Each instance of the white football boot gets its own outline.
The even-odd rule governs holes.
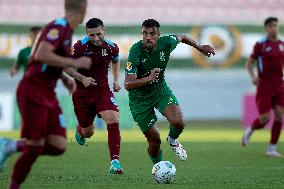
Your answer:
[[[177,156],[181,161],[185,161],[187,158],[187,153],[186,151],[177,139],[171,139],[168,135],[167,139],[166,139],[169,144],[172,148],[174,152],[175,152]]]
[[[253,131],[251,127],[247,127],[245,130],[245,131],[242,138],[241,143],[242,146],[246,146],[249,142],[251,136],[253,132]]]

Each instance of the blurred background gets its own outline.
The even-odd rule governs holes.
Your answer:
[[[279,17],[280,35],[284,32],[283,22],[284,18],[284,0],[174,0],[142,0],[138,1],[130,0],[121,1],[117,0],[89,0],[88,12],[85,21],[93,17],[97,17],[103,20],[107,29],[107,37],[118,44],[120,48],[121,64],[121,85],[123,85],[124,75],[124,67],[127,61],[128,51],[132,44],[141,39],[140,26],[145,19],[152,18],[156,19],[160,22],[162,35],[183,33],[192,37],[201,43],[212,45],[216,51],[216,56],[206,59],[192,48],[181,44],[173,51],[166,73],[166,80],[179,99],[185,120],[202,121],[235,121],[240,122],[244,125],[249,124],[256,114],[253,98],[254,88],[244,68],[245,61],[250,54],[255,43],[265,36],[263,25],[264,19],[270,16]],[[10,69],[15,62],[19,51],[30,43],[28,35],[31,26],[42,26],[51,21],[64,15],[63,0],[50,0],[46,1],[40,0],[0,0],[0,131],[13,130],[20,127],[20,119],[15,100],[15,92],[17,85],[23,74],[22,70],[14,77],[10,77]],[[74,129],[77,121],[74,114],[71,98],[60,82],[58,83],[57,92],[61,104],[67,119],[68,126]],[[123,88],[116,96],[120,109],[121,128],[132,128],[134,124],[129,111],[127,93]],[[84,36],[84,23],[75,32],[73,43]],[[101,120],[96,120],[98,127],[103,127]],[[157,113],[160,121],[165,121],[161,115]]]

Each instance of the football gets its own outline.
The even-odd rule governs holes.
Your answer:
[[[161,184],[167,184],[171,183],[175,180],[176,170],[175,166],[170,162],[168,161],[160,161],[153,166],[152,171],[152,176],[154,181]]]

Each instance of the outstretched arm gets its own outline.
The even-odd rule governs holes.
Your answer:
[[[213,48],[209,45],[202,45],[197,42],[193,39],[183,34],[179,34],[175,36],[177,37],[177,38],[179,42],[180,42],[184,43],[193,47],[202,53],[206,56],[210,57],[211,55],[215,55],[215,52]]]

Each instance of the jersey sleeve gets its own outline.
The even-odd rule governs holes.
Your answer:
[[[260,43],[256,43],[254,46],[252,54],[249,56],[255,60],[257,60],[258,56],[260,55],[261,49],[261,44]]]
[[[18,54],[16,64],[17,68],[20,68],[25,60],[24,59],[24,53],[22,49]]]
[[[72,58],[78,58],[82,56],[83,56],[84,52],[83,45],[82,45],[80,40],[78,41],[73,45],[71,55]]]
[[[139,54],[137,52],[137,48],[136,50],[135,46],[132,46],[129,52],[128,61],[125,68],[125,73],[128,74],[132,74],[137,75],[137,67],[139,63]]]
[[[119,48],[117,44],[114,44],[114,46],[112,50],[112,60],[114,63],[119,62],[120,58],[119,53]]]
[[[170,52],[172,52],[177,46],[179,42],[176,36],[177,35],[168,35],[170,36],[165,36],[166,42],[169,44],[170,48]]]
[[[65,32],[65,28],[61,26],[56,25],[52,25],[45,28],[45,29],[42,34],[42,40],[47,41],[50,43],[57,49],[60,45],[63,40]]]

